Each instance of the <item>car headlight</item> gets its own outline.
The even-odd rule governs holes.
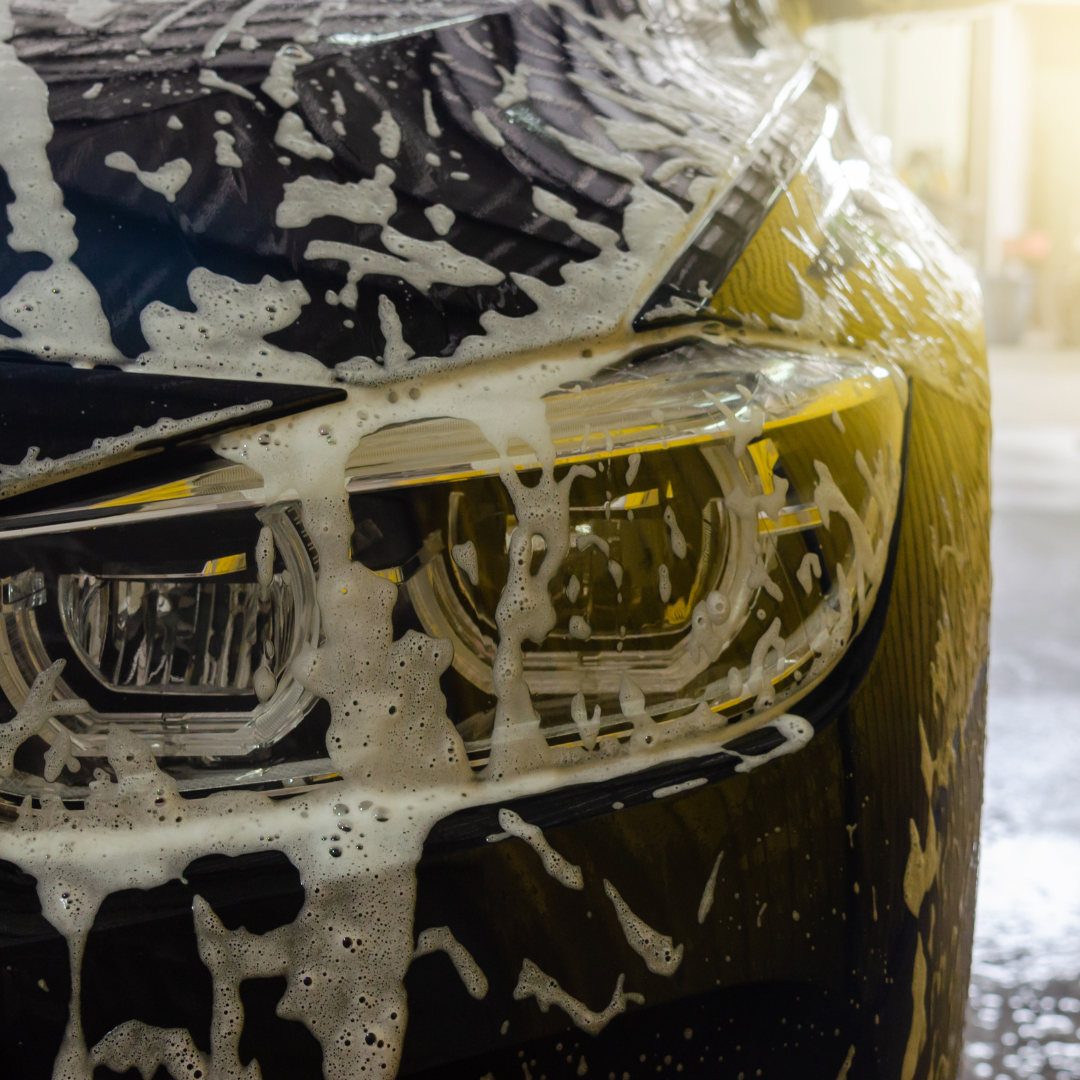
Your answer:
[[[550,748],[583,746],[609,755],[641,729],[646,743],[724,726],[727,741],[788,709],[832,670],[876,602],[898,507],[906,387],[893,370],[859,356],[737,346],[713,323],[691,337],[631,355],[543,399],[554,450],[555,515],[529,516],[527,491],[543,479],[534,448],[513,440],[502,458],[471,420],[438,416],[385,427],[361,438],[347,459],[343,478],[353,519],[350,556],[399,587],[394,632],[415,629],[453,644],[453,666],[441,679],[447,707],[476,768],[490,760],[506,654],[515,655],[537,724],[504,725],[503,739],[541,733]],[[104,761],[108,725],[120,724],[139,734],[186,788],[280,781],[327,771],[320,750],[299,753],[286,739],[320,701],[293,676],[292,661],[319,642],[318,553],[304,529],[301,501],[260,503],[261,477],[253,468],[218,460],[216,466],[189,477],[63,510],[7,521],[0,537],[0,687],[17,710],[37,677],[63,659],[55,693],[72,711],[49,721],[46,743],[68,731],[81,774],[60,788],[77,798],[95,764]],[[520,618],[521,591],[542,597],[535,617]],[[58,790],[22,773],[19,791]]]
[[[213,498],[238,488],[257,488],[263,481],[251,468],[234,466],[84,508],[75,521],[10,528],[0,536],[0,553],[5,567],[21,568],[2,581],[0,628],[0,686],[15,709],[23,703],[35,679],[60,659],[65,665],[54,689],[58,700],[83,700],[82,710],[51,721],[47,741],[67,727],[76,759],[104,760],[109,725],[119,724],[139,734],[159,757],[208,766],[243,758],[280,742],[318,701],[292,677],[291,665],[303,645],[319,643],[319,616],[316,595],[317,554],[304,529],[298,502],[260,506],[243,498],[224,503]]]
[[[503,460],[471,420],[433,418],[386,427],[361,439],[346,466],[353,525],[351,557],[400,586],[395,629],[415,628],[453,643],[453,669],[442,679],[450,713],[476,766],[488,760],[500,693],[500,644],[511,627],[521,640],[522,675],[548,746],[611,746],[629,736],[642,716],[654,722],[656,740],[688,727],[740,719],[763,723],[829,673],[870,611],[882,579],[899,496],[905,386],[888,369],[864,359],[730,346],[721,337],[700,337],[604,368],[586,383],[564,386],[544,400],[556,455],[552,481],[565,487],[562,520],[532,520],[519,495],[543,479],[532,447],[512,441]],[[551,610],[531,621],[520,617],[525,592],[540,587],[550,596]]]

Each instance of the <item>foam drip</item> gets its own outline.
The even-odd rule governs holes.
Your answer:
[[[761,755],[738,755],[742,759],[735,768],[737,772],[749,772],[779,757],[794,753],[806,746],[813,737],[814,730],[811,724],[801,717],[786,714],[764,726],[772,727],[782,735],[784,741],[777,747]],[[727,748],[726,753],[736,753]]]
[[[703,890],[698,909],[697,918],[699,925],[703,924],[714,904],[718,872],[724,854],[721,850],[714,863],[712,870]]]
[[[448,927],[443,926],[422,931],[417,940],[414,957],[420,957],[439,950],[443,951],[448,955],[470,995],[477,999],[483,999],[488,991],[488,980],[470,953],[454,936]]]
[[[625,1012],[628,1000],[644,1004],[643,995],[624,992],[625,975],[619,974],[611,1002],[600,1012],[595,1012],[563,990],[555,979],[547,975],[533,962],[526,957],[513,995],[516,1000],[534,997],[541,1011],[546,1013],[555,1004],[582,1030],[593,1035],[599,1034],[615,1016]]]
[[[614,886],[605,878],[604,890],[612,904],[629,946],[645,961],[647,969],[655,974],[671,977],[681,964],[685,945],[674,946],[673,939],[656,931],[637,916],[633,912]]]
[[[289,352],[266,342],[264,337],[293,323],[310,297],[298,281],[282,283],[267,275],[257,284],[245,285],[200,267],[188,275],[188,291],[197,312],[180,311],[158,300],[144,307],[139,321],[150,348],[129,364],[131,368],[159,374],[200,374],[213,377],[287,379],[302,373],[313,381],[327,382],[327,370],[315,360],[303,354]]]
[[[137,180],[147,189],[164,196],[169,203],[175,202],[176,194],[186,183],[190,177],[192,170],[190,163],[183,157],[166,163],[153,172],[141,170],[132,157],[122,150],[108,154],[104,160],[106,167],[134,174]],[[215,132],[215,138],[225,133]],[[220,144],[218,155],[220,160]],[[231,140],[231,136],[225,136]]]
[[[569,889],[580,890],[584,888],[584,880],[580,867],[572,864],[552,848],[539,828],[526,822],[513,811],[503,807],[499,812],[498,818],[501,828],[510,835],[522,839],[537,853],[547,873]]]

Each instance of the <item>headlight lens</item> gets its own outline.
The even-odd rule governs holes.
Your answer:
[[[524,651],[524,677],[549,745],[587,740],[580,717],[593,715],[592,730],[616,738],[631,726],[627,717],[643,712],[661,723],[706,707],[727,717],[764,713],[808,689],[833,666],[874,602],[897,509],[903,418],[902,390],[888,370],[860,359],[826,358],[698,340],[604,369],[586,384],[565,387],[545,399],[559,479],[575,464],[590,468],[570,486],[570,547],[550,586],[556,617],[554,628]],[[475,763],[486,758],[496,706],[492,673],[499,637],[497,611],[508,581],[510,551],[527,551],[535,575],[547,556],[544,537],[516,519],[513,500],[499,474],[500,456],[471,421],[439,418],[389,427],[362,439],[346,466],[354,525],[352,556],[402,587],[395,620],[454,643],[453,671],[444,679],[451,719],[459,725]],[[537,482],[540,462],[530,446],[511,443],[507,453],[523,484]]]
[[[158,757],[194,758],[206,766],[273,746],[307,715],[317,699],[292,678],[291,664],[304,644],[318,644],[319,624],[316,596],[317,554],[306,535],[297,503],[217,508],[194,517],[174,516],[182,498],[157,502],[150,491],[127,499],[134,512],[106,518],[96,515],[116,502],[87,509],[76,522],[11,529],[0,538],[3,566],[21,568],[3,583],[6,602],[0,622],[0,686],[17,709],[37,676],[61,658],[67,665],[56,685],[56,698],[87,699],[90,709],[63,719],[78,758],[104,759],[108,726],[119,723],[143,736]],[[248,469],[242,481],[255,487],[262,479]]]

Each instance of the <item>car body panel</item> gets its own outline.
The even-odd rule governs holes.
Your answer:
[[[112,532],[212,568],[224,539],[244,532],[250,566],[224,582],[268,589],[254,570],[268,510],[291,507],[296,552],[311,563],[316,616],[279,679],[320,703],[229,758],[168,752],[198,718],[170,704],[160,737],[118,721],[99,749],[65,757],[61,716],[80,717],[96,686],[51,666],[11,689],[26,598],[6,592],[0,843],[7,1069],[17,1076],[240,1076],[254,1058],[263,1077],[652,1075],[934,1078],[956,1075],[970,954],[981,783],[989,591],[988,398],[978,295],[972,271],[914,197],[861,144],[836,81],[784,26],[753,5],[582,9],[570,3],[392,9],[383,6],[103,7],[94,18],[61,6],[15,4],[12,43],[0,43],[0,86],[29,120],[0,122],[9,240],[0,259],[1,366],[0,575],[11,586],[37,552],[53,552],[51,578],[103,575]],[[562,497],[580,464],[605,462],[604,436],[586,427],[573,465],[558,457],[546,407],[691,342],[737,365],[774,353],[789,367],[858,364],[891,403],[890,488],[864,459],[861,520],[877,524],[873,573],[855,559],[858,626],[800,688],[789,682],[725,718],[716,707],[659,737],[618,697],[637,734],[606,738],[544,739],[524,675],[529,609],[499,627],[521,636],[497,686],[481,761],[467,724],[451,724],[452,646],[404,613],[410,562],[368,568],[345,482],[362,439],[438,417],[470,421],[482,430],[513,505],[504,543],[557,547]],[[824,408],[762,419],[741,443],[751,484],[773,476],[766,436],[813,415],[856,444],[861,428]],[[192,477],[233,468],[243,476],[201,504]],[[653,452],[669,451],[667,421],[647,421]],[[728,418],[723,436],[735,444],[753,424]]]

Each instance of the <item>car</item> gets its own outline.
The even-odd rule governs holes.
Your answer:
[[[988,394],[979,294],[972,268],[861,131],[835,74],[778,13],[751,0],[517,0],[506,2],[16,0],[0,8],[0,710],[0,931],[6,1077],[391,1078],[724,1077],[946,1079],[959,1070],[972,936],[982,772],[989,597]]]

